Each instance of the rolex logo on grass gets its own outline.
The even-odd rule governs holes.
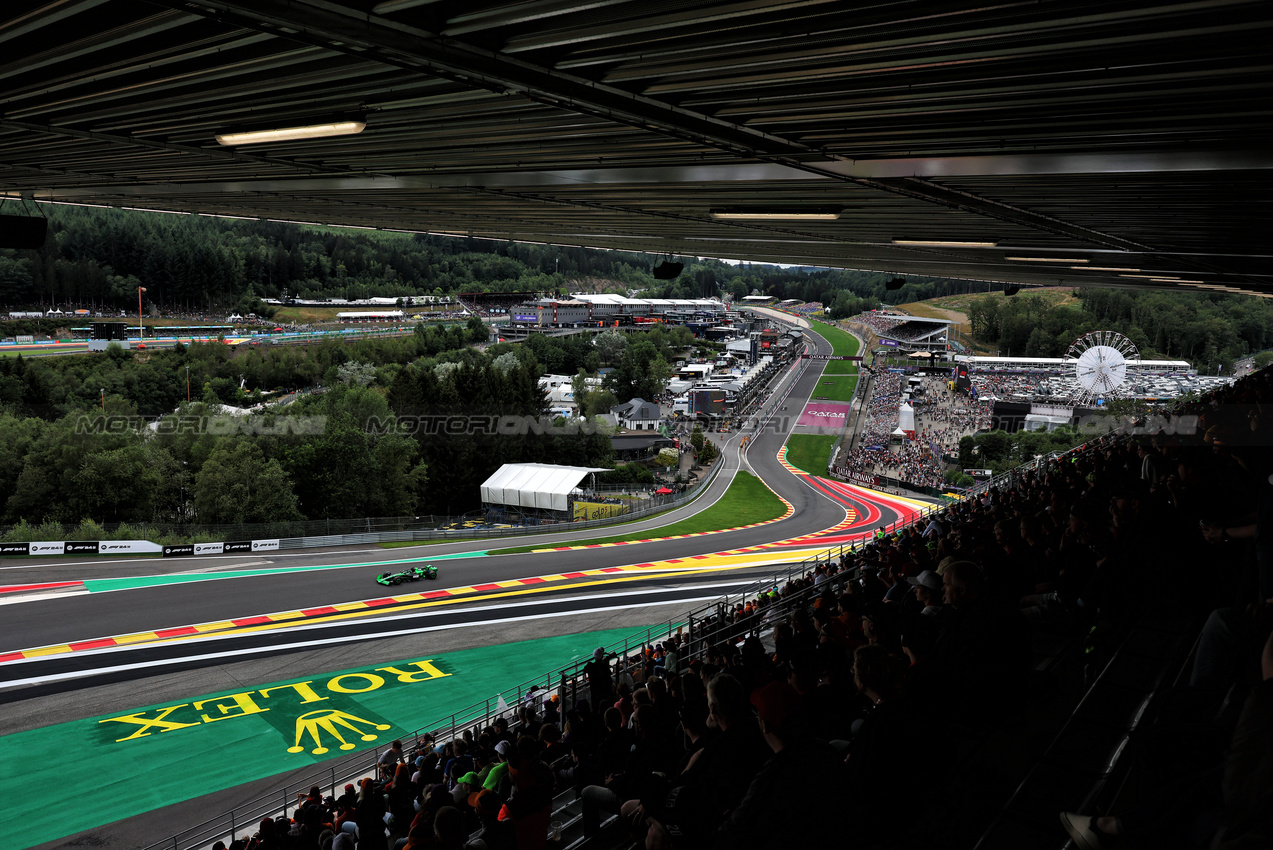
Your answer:
[[[288,753],[301,753],[306,748],[300,744],[307,735],[315,746],[311,752],[316,755],[327,753],[330,749],[323,745],[323,733],[339,741],[341,750],[355,749],[356,744],[344,738],[343,729],[364,742],[374,741],[378,736],[366,730],[373,729],[383,732],[391,728],[390,724],[381,724],[360,718],[339,709],[327,709],[307,713],[297,718],[295,730],[295,745],[288,749]],[[366,728],[362,728],[357,724],[364,724]]]
[[[288,754],[322,755],[335,750],[352,750],[361,742],[371,742],[393,727],[394,718],[415,714],[402,708],[417,705],[425,695],[419,687],[451,676],[428,659],[344,672],[327,677],[274,684],[252,690],[217,695],[180,704],[155,707],[96,721],[104,743],[140,747],[178,732],[183,739],[208,734],[227,742],[250,739],[261,725],[272,728]]]

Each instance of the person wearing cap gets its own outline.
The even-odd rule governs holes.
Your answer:
[[[922,607],[921,613],[928,616],[938,616],[941,612],[941,600],[943,592],[942,578],[935,571],[929,570],[920,571],[918,576],[908,578],[907,582],[912,586],[915,597]]]
[[[560,726],[561,722],[561,715],[558,707],[559,701],[559,697],[556,693],[549,696],[545,696],[542,702],[543,722],[549,724]]]
[[[482,782],[482,788],[489,791],[498,792],[505,796],[501,790],[501,784],[508,774],[510,757],[513,750],[513,744],[505,739],[495,743],[494,752],[497,760],[490,768]]]
[[[463,808],[470,795],[483,790],[483,780],[480,774],[475,771],[469,771],[458,778],[456,785],[451,794],[455,807]]]
[[[498,796],[493,791],[483,790],[469,796],[467,803],[469,807],[476,816],[480,828],[475,839],[485,845],[486,850],[513,850],[516,846],[516,837],[510,821],[499,821],[499,814],[503,804]]]

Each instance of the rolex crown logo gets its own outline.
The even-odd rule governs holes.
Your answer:
[[[364,742],[374,741],[378,736],[369,732],[371,728],[381,731],[389,730],[391,726],[387,724],[378,724],[337,709],[325,709],[307,713],[297,718],[295,729],[295,745],[287,750],[290,754],[304,751],[305,747],[300,743],[307,734],[315,746],[311,753],[319,755],[328,752],[328,748],[323,746],[322,731],[340,741],[340,750],[349,750],[355,747],[355,743],[346,740],[344,732],[350,733],[351,739],[355,734]],[[365,729],[357,724],[365,724]]]

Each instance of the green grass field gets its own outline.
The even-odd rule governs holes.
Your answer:
[[[689,534],[728,529],[776,519],[786,512],[787,506],[754,475],[739,471],[725,494],[717,503],[694,516],[658,529],[603,538],[569,542],[555,545],[583,546]],[[489,551],[491,555],[524,553],[548,547],[541,544]]]
[[[832,449],[839,438],[833,435],[817,435],[795,434],[788,437],[786,458],[787,462],[806,472],[816,475],[826,475]]]
[[[822,378],[812,394],[814,400],[851,401],[857,381],[858,365],[856,361],[830,361],[825,364]],[[823,322],[813,321],[811,330],[831,343],[834,354],[852,356],[858,354],[859,342],[855,337],[838,327]]]
[[[859,343],[857,339],[841,328],[821,322],[814,322],[812,330],[833,345],[833,353],[837,355],[853,356],[859,354]],[[825,364],[824,374],[831,375],[858,375],[858,364],[854,361],[832,361]]]

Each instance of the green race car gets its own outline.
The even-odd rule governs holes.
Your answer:
[[[428,579],[437,579],[438,569],[432,565],[427,565],[423,567],[413,567],[394,573],[387,572],[378,575],[376,580],[380,585],[391,586],[410,581],[414,582],[423,578]]]

